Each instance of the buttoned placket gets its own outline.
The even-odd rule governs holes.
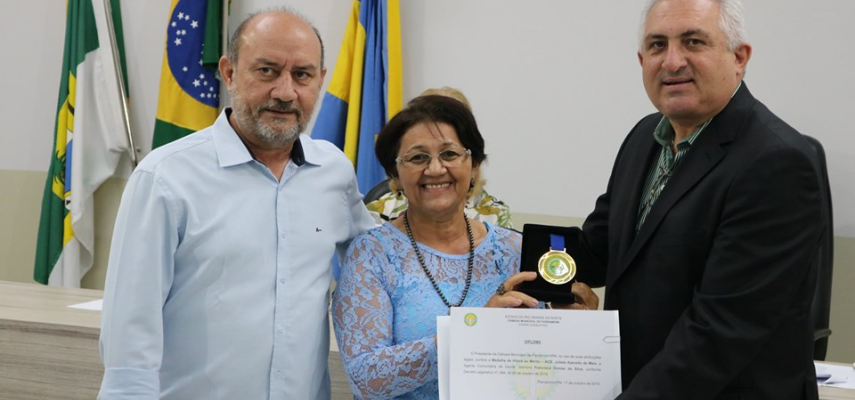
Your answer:
[[[288,209],[294,205],[288,203],[288,198],[283,192],[285,185],[296,173],[299,168],[292,160],[287,164],[279,181],[267,170],[274,182],[275,196],[277,238],[275,299],[273,325],[273,347],[271,365],[270,388],[271,398],[278,397],[273,394],[286,393],[287,385],[285,377],[293,375],[286,364],[288,344],[293,341],[288,337],[291,333],[288,328],[295,322],[289,314],[289,305],[294,301],[291,297],[295,290],[289,286],[293,283],[288,278],[293,266],[288,263],[289,257],[289,236],[288,231],[291,227],[287,217],[293,213]]]

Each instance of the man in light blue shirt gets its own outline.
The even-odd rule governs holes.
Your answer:
[[[290,11],[270,11],[251,16],[235,30],[228,55],[220,60],[219,69],[232,97],[232,108],[227,108],[210,127],[151,152],[136,169],[126,187],[117,218],[107,276],[101,335],[101,352],[105,370],[99,399],[204,399],[209,400],[330,399],[328,364],[329,336],[327,314],[331,274],[330,263],[334,250],[343,251],[351,238],[374,224],[361,201],[352,165],[333,145],[301,135],[310,117],[325,75],[320,37],[315,28]]]

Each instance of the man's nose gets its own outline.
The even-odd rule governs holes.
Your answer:
[[[674,45],[668,47],[666,51],[665,58],[663,61],[663,68],[669,71],[674,72],[686,67],[686,58],[683,51],[685,51],[679,46],[672,46]]]
[[[273,89],[271,92],[271,97],[287,102],[294,101],[297,97],[297,93],[295,89],[294,82],[290,74],[282,74],[277,80]]]

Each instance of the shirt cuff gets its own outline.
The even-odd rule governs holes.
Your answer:
[[[108,368],[105,371],[100,391],[97,400],[156,400],[160,398],[160,391],[159,372],[155,371],[132,368]]]

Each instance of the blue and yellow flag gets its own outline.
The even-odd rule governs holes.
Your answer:
[[[402,108],[402,68],[399,5],[398,0],[355,0],[352,4],[352,10],[336,65],[312,134],[312,138],[328,140],[342,149],[355,166],[360,192],[365,193],[385,178],[385,173],[376,158],[374,150],[375,138],[385,123]]]
[[[68,0],[66,7],[66,25],[64,51],[58,101],[55,112],[54,144],[42,204],[34,270],[34,281],[59,286],[79,287],[81,279],[92,266],[94,257],[94,193],[103,182],[116,174],[125,159],[130,166],[130,142],[127,136],[118,69],[124,71],[122,25],[119,0],[111,0],[109,10],[103,0]],[[119,55],[114,53],[109,30],[108,14],[112,16],[112,27]]]
[[[223,52],[221,47],[223,14],[221,0],[173,0],[167,30],[161,76],[157,113],[152,143],[152,149],[212,125],[219,112],[219,78],[217,77],[218,61]]]

